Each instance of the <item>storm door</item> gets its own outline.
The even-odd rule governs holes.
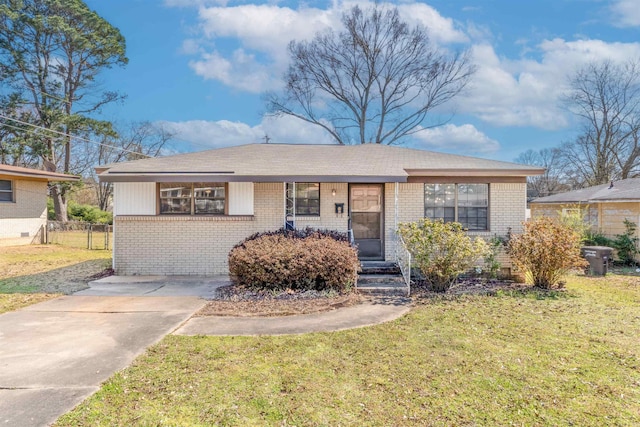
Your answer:
[[[384,259],[384,247],[383,242],[384,238],[383,227],[383,184],[352,184],[350,187],[350,210],[353,233],[355,242],[358,246],[359,255],[360,259],[379,260]]]

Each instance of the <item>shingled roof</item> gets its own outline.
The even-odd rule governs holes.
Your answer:
[[[409,176],[527,176],[543,174],[543,169],[512,163],[400,147],[372,144],[358,145],[250,144],[244,145],[108,165],[96,168],[102,181],[171,181],[175,182],[203,180],[268,182],[309,180],[331,182],[406,182]]]
[[[65,174],[34,169],[22,167],[0,164],[0,176],[21,177],[21,178],[52,181],[78,181],[80,177]]]
[[[640,178],[631,178],[629,179],[615,181],[611,184],[604,184],[544,197],[533,200],[531,203],[584,203],[610,201],[640,201]]]

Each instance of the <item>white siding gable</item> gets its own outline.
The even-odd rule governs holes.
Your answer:
[[[114,215],[156,215],[156,184],[152,182],[120,182],[114,184],[114,199],[113,203],[114,209]]]

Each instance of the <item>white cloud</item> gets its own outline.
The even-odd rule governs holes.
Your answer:
[[[487,44],[476,45],[472,48],[473,58],[478,67],[478,72],[474,77],[468,93],[458,100],[459,110],[476,116],[488,123],[499,126],[529,126],[550,130],[560,129],[568,125],[569,117],[560,104],[560,96],[567,91],[567,78],[588,61],[608,59],[618,63],[640,56],[640,43],[609,43],[599,40],[586,40],[568,41],[560,39],[542,41],[530,54],[538,55],[539,59],[524,58],[512,60],[496,55],[493,47]]]
[[[199,75],[206,79],[211,79],[219,81],[229,86],[253,93],[259,93],[267,89],[271,89],[279,84],[279,76],[274,76],[270,67],[256,60],[255,56],[251,54],[247,54],[243,49],[236,49],[229,58],[222,56],[219,52],[205,53],[202,55],[200,60],[190,62],[189,65]]]
[[[473,115],[492,125],[501,126],[527,126],[549,130],[557,130],[568,126],[571,117],[559,104],[560,95],[566,90],[567,77],[589,60],[602,59],[621,61],[640,56],[640,43],[608,43],[601,40],[585,39],[576,40],[546,39],[536,45],[529,42],[523,45],[520,58],[505,58],[497,55],[492,44],[494,39],[489,28],[470,22],[464,24],[464,31],[459,29],[460,24],[442,15],[430,5],[409,1],[396,4],[403,18],[412,24],[420,23],[432,29],[432,37],[436,44],[445,48],[458,44],[471,47],[473,59],[479,68],[466,94],[455,99],[456,111]],[[177,6],[197,6],[200,22],[198,39],[192,37],[183,43],[182,51],[194,55],[189,64],[197,75],[243,91],[256,94],[269,90],[278,90],[282,83],[281,77],[288,65],[287,46],[290,40],[310,39],[320,30],[339,27],[341,13],[356,4],[367,7],[373,3],[367,0],[335,0],[325,9],[311,7],[304,3],[295,9],[270,2],[263,4],[242,4],[227,7],[225,1],[205,0],[166,0],[166,4]],[[618,0],[611,8],[624,14],[626,20],[640,20],[640,8],[627,9],[638,0]]]
[[[309,40],[318,32],[330,28],[339,28],[342,13],[357,4],[367,7],[374,3],[367,1],[340,1],[332,3],[328,9],[308,7],[303,4],[296,9],[274,4],[248,4],[226,7],[213,6],[208,7],[195,0],[167,0],[167,5],[184,6],[190,4],[199,5],[199,14],[202,43],[199,47],[193,46],[193,39],[183,46],[183,51],[195,52],[204,50],[200,57],[190,62],[196,74],[208,79],[217,80],[229,86],[253,93],[258,93],[280,87],[282,75],[288,65],[288,57],[287,46],[291,40]],[[468,42],[468,38],[463,32],[457,29],[453,20],[442,16],[432,7],[422,3],[404,3],[397,6],[402,18],[413,25],[420,24],[429,28],[431,36],[435,43],[440,44]],[[217,45],[216,50],[205,50],[204,43],[213,41]],[[223,46],[230,43],[236,47],[224,50]]]
[[[180,122],[163,121],[158,123],[171,132],[175,133],[175,140],[186,142],[194,149],[200,150],[205,149],[265,142],[265,136],[268,136],[271,143],[310,144],[329,144],[334,142],[328,134],[318,127],[292,117],[265,117],[260,124],[253,126],[240,122],[233,122],[225,120],[215,121],[195,120]]]
[[[413,137],[416,141],[419,147],[424,149],[440,151],[476,154],[483,154],[496,152],[500,148],[500,144],[486,135],[470,124],[466,124],[459,126],[451,124],[448,124],[434,128],[424,129],[414,134]]]
[[[224,6],[229,2],[226,0],[164,0],[165,6],[172,7],[200,7],[212,5],[220,5]]]
[[[610,7],[613,16],[612,16],[614,25],[621,27],[635,27],[640,26],[640,6],[637,0],[616,0]]]
[[[199,150],[255,143],[264,143],[267,135],[270,143],[291,144],[331,144],[336,143],[329,134],[319,127],[289,116],[278,117],[266,116],[259,125],[251,126],[243,122],[194,120],[181,122],[162,121],[157,123],[170,132],[176,133],[174,139],[189,144],[187,151]],[[414,134],[406,140],[407,145],[424,149],[456,153],[484,154],[496,152],[500,147],[499,143],[469,124],[458,126],[450,124],[434,128],[424,129]]]
[[[428,28],[430,37],[438,44],[461,43],[468,42],[469,40],[466,34],[457,29],[453,19],[443,17],[435,8],[423,3],[402,3],[397,6],[401,18],[411,25],[419,24]]]

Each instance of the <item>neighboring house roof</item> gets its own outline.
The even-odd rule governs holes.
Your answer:
[[[0,176],[7,176],[52,181],[78,181],[80,177],[59,173],[51,172],[40,170],[8,165],[0,164]]]
[[[608,201],[640,201],[640,178],[632,178],[613,182],[613,186],[610,184],[604,184],[567,192],[540,198],[534,200],[530,203],[584,203]]]
[[[372,144],[356,145],[264,144],[251,144],[198,152],[112,164],[96,168],[102,181],[171,181],[175,182],[205,180],[270,182],[277,181],[296,181],[315,180],[333,182],[406,182],[409,176],[529,176],[542,174],[545,169],[506,162],[392,146]]]

